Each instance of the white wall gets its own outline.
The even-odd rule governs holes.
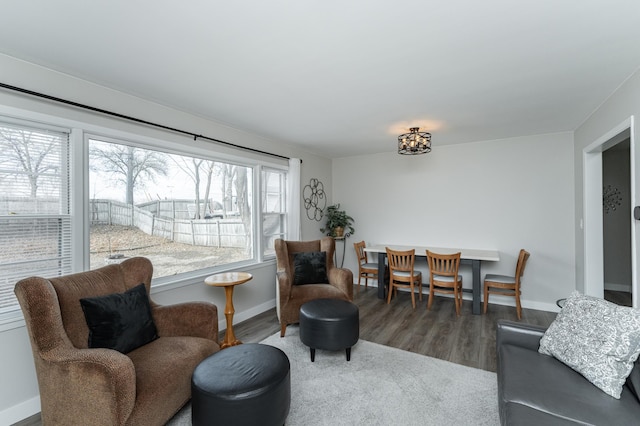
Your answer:
[[[574,260],[574,214],[573,149],[571,132],[438,147],[436,134],[432,153],[413,157],[390,153],[337,159],[333,161],[333,197],[355,220],[356,233],[347,242],[346,267],[357,270],[353,243],[362,240],[369,243],[497,249],[502,260],[494,264],[483,262],[482,273],[513,274],[519,250],[523,247],[531,253],[523,281],[522,300],[525,307],[555,310],[555,301],[568,295],[575,287]],[[471,270],[463,270],[464,287],[471,287]],[[513,298],[496,298],[491,301],[513,304]]]
[[[237,130],[227,126],[102,87],[0,54],[0,81],[4,83],[81,103],[231,142],[237,144],[303,160],[301,171],[303,185],[313,177],[324,181],[329,198],[332,179],[330,160],[279,142]],[[0,325],[0,424],[11,424],[40,411],[37,386],[28,336],[23,325],[16,326]],[[259,158],[248,152],[222,148],[200,140],[195,142],[188,138],[162,132],[79,110],[62,106],[0,89],[0,113],[14,115],[24,118],[24,113],[50,120],[72,120],[149,137],[158,137],[196,146],[202,149],[216,148],[216,152],[224,152],[230,155]],[[248,269],[254,276],[253,280],[237,288],[234,294],[235,316],[236,322],[246,319],[275,306],[275,260]],[[170,290],[152,289],[152,296],[157,302],[167,304],[193,300],[208,300],[218,305],[220,325],[224,327],[224,293],[219,289],[206,287],[199,278],[183,282],[184,286]],[[302,215],[302,235],[304,239],[313,239],[321,235],[316,222],[308,221],[303,210]]]
[[[575,243],[576,257],[576,267],[577,289],[584,292],[585,274],[585,240],[583,231],[578,227],[584,217],[583,205],[584,201],[584,192],[583,150],[633,116],[635,116],[635,123],[630,133],[637,135],[637,121],[640,116],[640,71],[637,71],[608,98],[574,133],[575,197],[575,213],[576,239]],[[640,252],[638,245],[640,238],[640,227],[634,222],[632,230],[632,240],[635,245],[636,257]],[[636,172],[640,172],[640,150],[632,146],[632,154],[635,150],[636,155],[631,160],[635,165]],[[637,175],[634,190],[632,186],[632,198],[636,200],[636,206],[640,197],[640,187]],[[636,136],[635,145],[639,143]]]

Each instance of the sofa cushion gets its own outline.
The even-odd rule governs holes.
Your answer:
[[[294,285],[314,284],[323,283],[329,283],[326,270],[326,252],[322,251],[317,251],[315,252],[300,252],[294,254]]]
[[[626,381],[626,385],[633,394],[634,394],[640,403],[640,357],[634,364],[634,366]]]
[[[122,293],[116,293],[103,296],[79,299],[84,312],[89,330],[88,344],[89,348],[107,348],[116,350],[123,353],[127,353],[158,338],[156,327],[152,315],[148,296],[143,283]]]
[[[570,367],[583,375],[596,386],[609,395],[618,398],[640,352],[640,310],[619,306],[601,299],[582,295],[575,291],[567,300],[564,307],[542,337],[539,350],[543,354],[552,355]]]
[[[632,393],[626,387],[622,393],[620,399],[614,399],[599,390],[581,375],[553,357],[541,354],[533,350],[513,345],[503,344],[498,349],[498,385],[502,424],[569,424],[573,422],[585,424],[610,425],[615,418],[615,424],[635,424],[640,416],[640,406]]]
[[[185,336],[161,337],[127,354],[134,366],[136,374],[136,404],[127,422],[128,425],[156,425],[163,424],[176,413],[176,407],[181,407],[191,398],[191,376],[196,366],[207,357],[219,350],[218,346],[214,341],[204,338]]]

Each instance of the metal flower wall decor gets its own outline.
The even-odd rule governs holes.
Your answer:
[[[621,193],[619,189],[611,185],[607,185],[607,186],[603,188],[603,209],[606,214],[616,210],[618,206],[620,206],[622,202],[622,198]]]
[[[321,181],[315,178],[311,178],[309,184],[304,187],[303,192],[303,198],[307,216],[311,220],[319,221],[322,219],[326,205],[326,200],[324,186]]]

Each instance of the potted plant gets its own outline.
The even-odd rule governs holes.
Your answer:
[[[340,210],[340,204],[328,206],[325,215],[327,219],[325,226],[319,230],[329,236],[341,238],[345,235],[345,229],[348,229],[346,236],[349,236],[355,232],[355,230],[352,226],[354,219],[343,210]]]

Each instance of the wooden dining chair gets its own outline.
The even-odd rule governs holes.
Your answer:
[[[410,289],[413,309],[415,309],[416,305],[415,298],[415,287],[419,287],[419,300],[422,301],[422,272],[414,270],[415,260],[415,249],[404,251],[397,251],[386,247],[389,270],[389,288],[387,300],[387,304],[391,302],[392,292],[397,291],[397,288],[406,288]]]
[[[365,241],[363,241],[354,243],[354,249],[355,249],[358,261],[359,272],[358,275],[358,292],[361,285],[361,278],[365,278],[365,291],[368,287],[368,279],[374,279],[378,280],[378,262],[368,262],[367,254],[364,250],[366,247]]]
[[[456,313],[459,317],[462,304],[462,277],[458,274],[460,262],[461,252],[450,254],[442,254],[436,253],[426,250],[430,276],[430,285],[429,296],[426,309],[430,310],[435,296],[435,292],[454,295],[454,300]]]
[[[484,282],[484,313],[487,314],[488,302],[488,297],[490,293],[506,296],[515,296],[517,318],[521,320],[521,311],[522,311],[520,298],[521,290],[521,279],[524,273],[525,267],[530,254],[522,248],[519,253],[518,260],[516,266],[515,276],[500,275],[494,274],[486,274]]]

